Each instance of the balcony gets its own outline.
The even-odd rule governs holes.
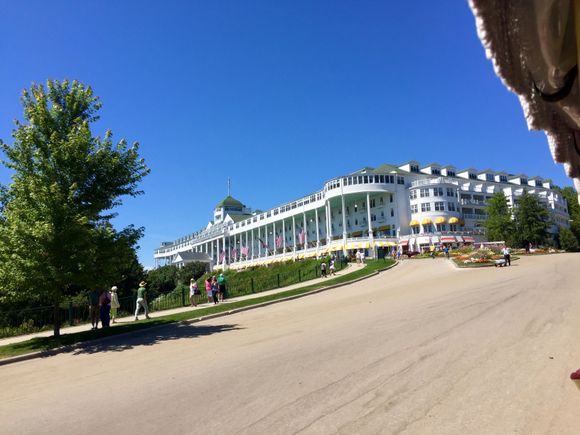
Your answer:
[[[411,186],[412,187],[427,186],[432,185],[445,184],[457,186],[457,182],[453,182],[451,179],[444,177],[436,177],[438,178],[425,179],[412,181]]]
[[[485,201],[480,200],[468,199],[460,199],[460,203],[463,205],[468,205],[485,206],[487,205]]]
[[[461,216],[465,219],[482,220],[488,219],[486,214],[464,214]]]

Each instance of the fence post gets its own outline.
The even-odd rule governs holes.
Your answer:
[[[252,276],[251,281],[251,292],[254,293],[254,280]]]
[[[185,289],[183,286],[181,291],[182,297],[182,306],[185,306]]]
[[[280,285],[280,275],[278,272],[277,277],[277,286],[279,289]]]
[[[69,317],[69,322],[70,326],[73,326],[73,310],[72,301],[69,301],[68,313]]]

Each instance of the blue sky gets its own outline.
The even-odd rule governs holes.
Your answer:
[[[141,152],[152,172],[141,185],[146,194],[125,200],[114,223],[119,227],[133,224],[146,227],[139,254],[145,267],[153,264],[153,251],[162,241],[174,239],[206,226],[215,205],[227,195],[227,178],[232,178],[232,195],[252,208],[266,209],[320,189],[325,180],[368,166],[416,160],[484,169],[489,168],[550,178],[560,186],[572,185],[560,165],[553,164],[543,132],[529,132],[518,100],[498,80],[476,34],[474,19],[465,1],[442,2],[332,1],[109,1],[89,2],[0,0],[3,22],[0,31],[0,138],[9,143],[14,119],[22,119],[19,93],[33,82],[41,83],[49,79],[76,79],[92,86],[103,102],[100,121],[93,127],[96,135],[110,128],[117,137],[141,143]],[[8,183],[9,175],[1,171],[0,182]]]

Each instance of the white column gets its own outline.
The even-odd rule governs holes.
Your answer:
[[[304,213],[303,211],[303,225],[304,237],[303,250],[306,250],[308,246],[308,224],[305,211]]]
[[[254,257],[254,246],[255,242],[254,233],[254,229],[252,229],[251,232],[251,258],[253,261]]]
[[[273,251],[275,257],[276,255],[276,235],[275,222],[273,222],[273,241]]]
[[[261,239],[261,227],[258,227],[258,257],[261,258],[262,254],[261,256],[262,242],[260,241]]]
[[[332,238],[332,224],[331,215],[330,202],[328,199],[326,202],[326,245],[329,246]]]
[[[214,261],[214,242],[212,239],[211,244],[211,260],[213,264]]]
[[[224,234],[222,241],[222,248],[223,254],[222,265],[224,270],[225,270],[226,262],[226,239]]]
[[[315,211],[315,217],[316,235],[316,242],[317,252],[320,245],[320,238],[319,223],[318,219],[319,217],[318,212],[318,208],[316,208]]]
[[[293,236],[293,254],[295,257],[296,251],[296,232],[295,219],[295,215],[292,216],[292,220],[293,230],[292,228]]]
[[[283,232],[282,230],[283,240],[283,245],[282,250],[283,248],[283,254],[285,254],[286,250],[286,240],[285,225],[285,221],[286,220],[282,219],[282,226]]]

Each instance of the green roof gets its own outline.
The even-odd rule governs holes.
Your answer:
[[[244,205],[239,201],[229,195],[219,203],[217,204],[215,208],[230,207],[244,207]]]

